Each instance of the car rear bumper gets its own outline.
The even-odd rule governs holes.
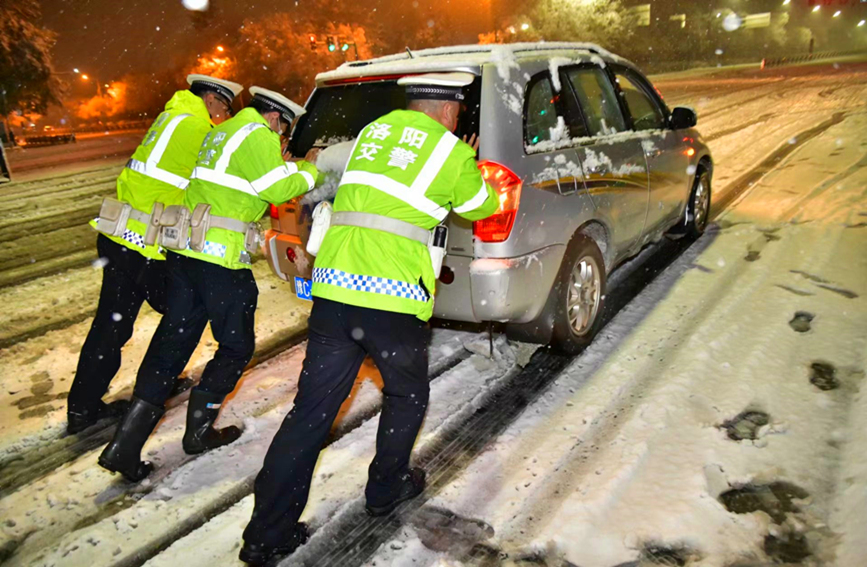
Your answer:
[[[530,254],[509,259],[493,258],[479,259],[448,255],[444,261],[444,272],[448,269],[455,274],[452,284],[437,282],[434,316],[443,319],[476,323],[492,321],[514,323],[526,323],[536,319],[544,306],[560,267],[565,251],[565,245],[553,245]],[[269,229],[265,234],[264,253],[274,273],[280,278],[293,284],[295,275],[310,279],[314,260],[306,254],[299,238]],[[290,262],[286,254],[289,248],[295,251],[296,262]]]
[[[438,281],[434,315],[440,318],[460,321],[475,322],[495,321],[500,322],[525,323],[534,320],[543,308],[560,267],[565,250],[565,245],[554,245],[527,255],[505,259],[496,258],[478,259],[448,255],[444,263],[454,274],[454,282],[447,285]]]
[[[313,262],[306,253],[299,237],[286,234],[272,230],[266,230],[264,237],[263,252],[275,274],[285,281],[294,283],[294,276],[310,278],[312,273]],[[295,252],[296,262],[292,262],[288,259],[287,250],[291,248]]]

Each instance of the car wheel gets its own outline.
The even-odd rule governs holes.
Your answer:
[[[687,221],[685,227],[685,232],[688,237],[696,238],[704,233],[706,227],[709,220],[711,199],[711,182],[709,173],[705,170],[701,170],[696,179],[690,198],[687,211]]]
[[[557,350],[571,354],[577,353],[590,343],[601,325],[605,298],[606,282],[605,264],[601,252],[595,242],[589,237],[580,234],[575,236],[570,244],[552,293],[555,297],[552,344]]]

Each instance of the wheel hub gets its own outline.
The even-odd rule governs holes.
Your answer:
[[[696,191],[694,203],[694,222],[697,227],[702,227],[707,217],[709,200],[709,195],[706,189],[703,181],[699,181],[696,187]]]
[[[567,307],[569,321],[572,332],[579,336],[587,333],[592,326],[596,318],[600,300],[601,276],[600,270],[595,260],[589,256],[583,256],[575,265],[570,277]]]

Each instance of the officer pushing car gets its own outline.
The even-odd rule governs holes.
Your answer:
[[[398,82],[406,87],[408,110],[396,110],[367,125],[358,136],[341,181],[328,228],[321,243],[309,242],[307,250],[319,248],[314,268],[308,344],[294,406],[273,440],[255,484],[255,506],[239,557],[250,565],[263,565],[275,557],[290,553],[308,538],[305,524],[297,522],[306,504],[314,466],[339,409],[352,387],[365,355],[371,355],[382,375],[384,398],[374,456],[365,493],[367,513],[376,516],[389,514],[397,505],[420,494],[425,486],[425,471],[410,466],[410,454],[426,410],[429,395],[427,350],[438,265],[445,247],[443,223],[451,210],[469,220],[480,220],[494,213],[498,204],[495,192],[483,179],[476,164],[476,148],[454,137],[465,89],[474,77],[466,72],[407,76]],[[311,240],[316,240],[317,218]]]
[[[319,174],[314,164],[305,161],[283,162],[279,135],[289,130],[295,118],[304,112],[303,108],[276,92],[252,86],[250,105],[206,135],[182,205],[165,210],[161,220],[160,243],[169,249],[166,262],[169,274],[167,311],[153,337],[137,377],[132,403],[113,439],[100,456],[99,465],[136,482],[145,478],[154,467],[140,460],[141,449],[161,417],[177,377],[187,363],[208,321],[219,347],[190,396],[183,447],[187,454],[197,454],[231,443],[242,433],[235,425],[218,430],[213,427],[223,401],[235,387],[255,348],[254,321],[258,290],[251,268],[251,253],[258,249],[258,229],[256,223],[271,204],[281,204],[312,189]]]
[[[97,239],[97,249],[103,269],[103,278],[97,311],[81,352],[75,377],[68,396],[67,431],[71,434],[79,433],[102,419],[121,417],[129,404],[125,400],[106,405],[102,400],[121,363],[121,349],[132,335],[133,326],[143,302],[147,301],[157,312],[165,314],[167,275],[164,254],[156,240],[160,217],[165,208],[183,201],[202,141],[214,125],[228,118],[234,98],[244,88],[236,83],[202,75],[189,75],[189,89],[176,92],[152,125],[117,180],[117,197],[104,200],[99,219],[91,223],[100,233]]]

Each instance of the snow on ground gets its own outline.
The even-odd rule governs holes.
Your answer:
[[[831,564],[839,538],[838,567],[863,566],[867,528],[864,505],[865,483],[863,392],[852,402],[864,377],[867,348],[865,293],[867,277],[864,188],[867,184],[867,120],[863,114],[853,116],[795,152],[718,221],[718,227],[702,238],[706,248],[697,258],[680,258],[694,265],[620,346],[617,355],[589,373],[586,366],[603,344],[598,341],[460,477],[427,504],[492,525],[495,535],[484,543],[516,559],[536,557],[546,564],[573,564],[585,567],[606,567],[666,556],[695,565],[724,567],[739,561],[796,563],[803,543],[812,553],[803,564]],[[368,565],[456,565],[473,562],[461,554],[416,555],[418,535],[409,530],[384,546]],[[720,426],[747,410],[768,413],[768,423],[755,429],[757,439],[733,441]],[[747,485],[760,497],[743,496],[730,507],[747,507],[748,513],[727,511],[722,494]],[[795,497],[790,503],[765,488],[775,482],[792,483]],[[834,368],[834,379],[816,380],[816,362]],[[790,323],[799,311],[810,313],[809,329]],[[627,308],[602,332],[615,331],[630,314]],[[653,283],[632,303],[640,303],[660,284]],[[780,512],[784,501],[798,510]]]
[[[0,512],[13,520],[14,528],[3,527],[5,538],[23,542],[9,565],[51,565],[62,559],[65,565],[107,564],[128,559],[171,538],[179,526],[208,514],[211,509],[247,495],[272,438],[292,405],[304,349],[300,346],[249,371],[220,418],[222,424],[243,421],[246,433],[236,443],[194,459],[184,455],[180,445],[185,420],[185,406],[170,411],[146,446],[145,454],[158,468],[140,487],[115,478],[95,465],[98,450],[3,500]],[[321,501],[321,507],[307,509],[329,517],[351,495],[352,486],[343,475],[363,483],[375,441],[376,419],[367,421],[332,444],[323,454],[311,501]],[[493,362],[476,355],[434,381],[433,388],[439,400],[438,409],[428,415],[422,439],[435,434],[437,428],[452,419],[473,396],[466,391],[483,392],[491,376],[514,364],[514,357],[508,349]],[[345,423],[373,413],[379,405],[381,380],[372,364],[363,368],[355,389],[340,415]],[[432,347],[431,370],[441,367],[445,358],[454,358],[473,335],[438,329]],[[320,495],[319,481],[328,485]]]
[[[301,519],[317,530],[307,548],[315,548],[331,536],[327,525],[362,500],[369,462],[373,459],[378,420],[374,419],[366,422],[360,427],[327,448],[321,454],[312,485],[308,505]],[[515,368],[519,358],[520,347],[509,346],[501,338],[497,343],[494,359],[489,359],[479,354],[474,355],[431,383],[431,396],[427,414],[416,445],[417,453],[436,441],[440,432],[452,423],[458,423],[476,408],[494,382],[505,373]],[[253,495],[247,497],[226,513],[219,516],[188,536],[175,542],[169,550],[149,562],[150,566],[173,565],[182,562],[188,565],[240,565],[237,556],[241,534],[252,512]],[[475,345],[467,344],[468,349],[477,350],[481,346],[488,347],[484,340]],[[305,552],[303,548],[295,556],[303,561]],[[306,560],[316,562],[311,556]]]
[[[864,395],[853,393],[864,371],[865,262],[864,73],[845,64],[833,71],[772,70],[716,72],[712,80],[692,74],[663,77],[656,82],[672,106],[686,103],[699,109],[699,129],[715,153],[715,200],[775,149],[838,112],[849,112],[847,119],[797,150],[736,203],[736,207],[617,316],[594,343],[520,419],[380,551],[373,565],[460,565],[476,540],[515,559],[530,553],[551,565],[562,559],[587,567],[663,557],[729,567],[728,560],[764,561],[767,535],[771,550],[783,540],[796,549],[802,538],[820,560],[836,550],[838,567],[855,566],[867,543],[864,489],[867,479],[864,439]],[[237,546],[252,505],[248,484],[275,429],[290,406],[301,355],[298,348],[251,370],[221,421],[244,421],[248,431],[235,445],[190,461],[179,450],[184,407],[169,412],[147,450],[160,467],[149,485],[134,489],[96,468],[94,450],[1,500],[0,557],[20,545],[14,564],[50,564],[118,564],[176,542],[151,560],[151,564],[236,564]],[[58,438],[64,426],[63,404],[89,320],[1,349],[0,456],[38,448]],[[329,522],[359,503],[376,419],[347,434],[323,453],[306,517],[327,539]],[[419,449],[426,447],[448,422],[466,414],[512,363],[510,351],[501,344],[502,357],[495,364],[475,355],[438,379]],[[59,322],[93,297],[99,275],[87,267],[0,291],[0,301],[36,318],[47,311]],[[257,334],[267,339],[302,325],[308,309],[260,263],[255,266],[261,289]],[[753,482],[756,495],[735,501],[780,503],[765,486],[774,480],[792,483],[809,494],[792,502],[801,510],[776,519],[763,512],[736,514],[726,511],[718,497],[730,488]],[[145,307],[109,397],[128,391],[157,318]],[[749,409],[768,413],[768,424],[755,426],[757,440],[731,441],[719,426]],[[442,510],[461,515],[456,544],[433,543],[427,522]],[[364,417],[379,401],[375,382],[362,380],[343,421]],[[196,375],[215,347],[208,335],[187,371]],[[198,515],[219,515],[184,538],[179,537]],[[808,381],[812,374],[822,386],[839,381],[839,389],[822,391]]]
[[[65,328],[50,332],[0,351],[0,428],[0,462],[7,462],[23,451],[31,450],[63,435],[66,425],[65,398],[74,377],[79,353],[92,320],[84,312],[86,319]],[[19,314],[29,313],[31,317],[46,316],[56,310],[74,312],[77,308],[94,309],[101,278],[99,271],[89,267],[27,283],[21,287],[0,290],[0,298],[8,298]],[[260,291],[256,322],[256,335],[258,348],[305,329],[311,303],[297,299],[289,286],[284,285],[271,272],[266,262],[257,262],[253,267]],[[133,336],[124,349],[122,366],[111,385],[107,399],[129,396],[136,372],[161,316],[145,305],[139,314]],[[207,329],[183,376],[197,379],[218,346]]]

